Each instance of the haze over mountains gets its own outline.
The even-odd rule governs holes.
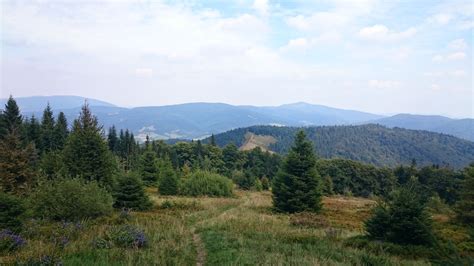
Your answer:
[[[238,128],[259,125],[296,126],[344,125],[373,123],[392,127],[398,127],[410,129],[416,129],[448,134],[461,138],[474,141],[474,119],[453,119],[441,116],[433,116],[402,114],[387,117],[380,115],[357,111],[340,109],[319,105],[308,104],[303,102],[272,107],[240,106],[218,103],[193,103],[162,106],[127,108],[116,106],[108,102],[92,99],[87,99],[92,110],[106,129],[112,125],[120,129],[130,129],[141,140],[147,135],[155,139],[168,139],[172,138],[193,139],[200,138]],[[62,110],[71,122],[78,114],[80,109],[86,98],[75,96],[34,96],[32,97],[17,97],[16,99],[23,113],[27,116],[34,115],[39,118],[48,101],[56,114]],[[7,99],[1,99],[0,103],[3,107]]]

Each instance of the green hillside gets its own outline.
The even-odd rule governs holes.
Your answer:
[[[474,161],[474,143],[447,135],[425,131],[396,128],[388,128],[383,126],[370,124],[357,126],[328,126],[304,128],[308,136],[315,144],[315,149],[320,156],[326,158],[344,158],[374,164],[380,166],[395,166],[401,164],[409,164],[414,158],[419,165],[429,165],[434,164],[451,166],[455,168],[461,168]],[[270,136],[276,139],[276,143],[270,145],[269,149],[278,153],[285,154],[291,146],[295,133],[300,128],[292,127],[260,126],[235,129],[215,136],[216,142],[220,147],[232,142],[239,146],[243,146],[245,139],[245,134],[249,132],[259,135]]]

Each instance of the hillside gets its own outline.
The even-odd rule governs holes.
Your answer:
[[[20,97],[15,98],[23,113],[24,112],[41,112],[45,107],[49,103],[52,109],[56,110],[63,109],[79,108],[85,103],[86,99],[90,106],[97,106],[116,107],[113,104],[95,99],[88,98],[77,96],[66,96],[58,95],[56,96],[42,96]],[[4,98],[5,99],[0,99],[0,107],[2,110],[4,106],[8,99]]]
[[[474,141],[474,119],[453,119],[441,116],[416,115],[408,114],[400,114],[389,117],[386,117],[375,120],[372,122],[389,127],[397,127],[409,129],[424,130],[447,134],[473,141]]]
[[[308,136],[315,144],[315,149],[320,156],[326,158],[344,158],[374,164],[380,166],[395,166],[401,164],[409,164],[414,158],[419,165],[428,165],[432,164],[447,165],[457,168],[463,167],[474,161],[474,143],[447,135],[425,131],[403,129],[399,128],[389,128],[382,126],[372,125],[348,126],[328,126],[304,128]],[[287,153],[292,144],[294,136],[299,128],[291,127],[256,126],[247,128],[242,128],[215,135],[216,142],[220,147],[232,142],[241,147],[244,143],[246,134],[250,132],[256,135],[275,138],[276,142],[267,146],[270,150],[280,153]]]

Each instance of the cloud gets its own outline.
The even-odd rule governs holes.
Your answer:
[[[435,91],[440,91],[441,89],[440,85],[438,84],[432,84],[431,87],[432,90]]]
[[[280,51],[304,51],[315,46],[319,45],[323,45],[334,44],[340,42],[342,38],[339,33],[325,33],[316,37],[308,39],[309,38],[298,38],[289,40],[287,44],[282,47],[280,47]]]
[[[373,26],[369,27],[362,28],[358,33],[361,38],[369,40],[378,41],[395,41],[405,39],[411,37],[416,34],[417,30],[413,27],[407,29],[407,30],[400,32],[395,32],[388,29],[385,25],[378,24]]]
[[[400,83],[399,81],[391,80],[381,80],[371,79],[373,80],[369,80],[368,83],[369,87],[381,89],[390,89],[399,87]]]
[[[260,15],[266,16],[268,15],[269,7],[268,0],[255,0],[252,6]]]
[[[305,38],[299,38],[295,39],[291,39],[286,45],[279,49],[283,50],[281,51],[294,50],[299,50],[306,49],[310,46],[310,42]]]
[[[448,44],[448,46],[449,48],[455,50],[465,50],[467,47],[467,45],[464,39],[457,39],[452,41]]]
[[[135,69],[135,75],[139,77],[151,77],[153,74],[153,69],[149,68],[139,68]]]
[[[428,19],[429,22],[433,22],[441,25],[445,25],[449,23],[451,21],[452,17],[452,15],[443,13],[439,13],[432,16]]]
[[[466,58],[466,54],[463,52],[455,52],[445,55],[435,55],[432,57],[432,61],[435,62],[440,62],[448,60],[454,61],[457,60],[462,60]]]
[[[286,18],[286,23],[290,26],[302,31],[318,31],[332,29],[340,27],[344,25],[349,22],[349,17],[345,16],[342,14],[335,12],[327,11],[329,12],[316,12],[309,16],[299,15],[294,16]]]

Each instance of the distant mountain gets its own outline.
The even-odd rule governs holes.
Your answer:
[[[355,126],[327,126],[303,128],[307,134],[309,139],[315,143],[315,150],[323,158],[344,158],[382,166],[395,166],[401,164],[409,164],[413,158],[421,165],[429,165],[434,164],[451,166],[455,168],[462,168],[474,161],[474,142],[461,139],[448,135],[418,130],[412,130],[397,128],[389,128],[378,125],[371,124]],[[293,127],[255,126],[254,127],[242,128],[215,135],[216,142],[220,147],[233,142],[244,150],[249,143],[254,146],[264,142],[263,149],[268,149],[272,151],[284,154],[288,152],[293,143],[295,133],[300,129]],[[268,141],[253,141],[258,138]],[[203,142],[209,142],[208,138]]]
[[[92,110],[106,129],[113,125],[120,129],[130,129],[139,139],[144,140],[147,135],[155,139],[196,139],[238,128],[259,125],[297,126],[350,125],[374,123],[392,127],[427,130],[435,132],[444,133],[470,140],[474,140],[474,119],[465,119],[457,120],[439,116],[399,115],[389,117],[351,110],[340,109],[319,105],[308,104],[303,102],[272,107],[240,106],[218,103],[193,103],[163,106],[157,106],[130,108],[119,107],[103,101],[92,99],[87,99]],[[21,97],[16,99],[23,113],[27,116],[34,115],[39,118],[48,101],[56,114],[62,110],[70,121],[76,118],[86,98],[75,96],[36,96],[34,97]],[[2,108],[7,99],[1,99]]]
[[[371,122],[390,127],[397,127],[410,129],[425,130],[441,133],[449,134],[461,138],[474,141],[474,119],[453,119],[441,116],[414,115],[408,114],[400,114],[389,117],[384,117]]]
[[[90,106],[101,106],[114,107],[115,105],[102,101],[94,99],[86,98],[78,96],[34,96],[30,97],[14,97],[20,107],[22,112],[37,112],[42,111],[46,106],[48,102],[53,110],[66,109],[77,108],[82,106],[86,100]],[[0,109],[4,109],[3,108],[8,99],[0,99]]]

